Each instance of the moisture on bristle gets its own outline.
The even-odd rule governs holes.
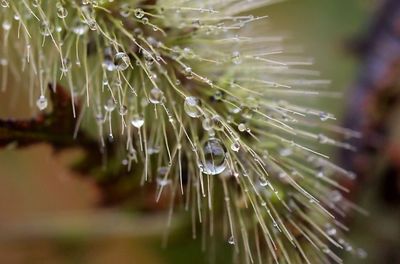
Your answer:
[[[251,11],[276,1],[264,0],[241,1],[235,0],[215,0],[201,1],[189,0],[137,1],[87,0],[79,1],[1,0],[2,46],[0,61],[2,91],[5,89],[7,76],[11,74],[27,81],[22,87],[29,93],[31,105],[44,112],[49,104],[45,87],[50,83],[61,83],[69,89],[73,107],[78,99],[88,107],[84,113],[95,121],[101,144],[109,140],[124,147],[126,154],[121,160],[134,177],[141,177],[141,182],[155,182],[158,186],[157,201],[165,190],[184,195],[185,208],[190,208],[195,232],[198,220],[212,237],[214,232],[220,232],[232,246],[239,263],[262,262],[312,263],[342,262],[331,246],[360,255],[343,236],[347,228],[332,215],[344,216],[349,208],[359,209],[341,194],[348,190],[339,183],[340,177],[354,178],[354,174],[337,166],[315,148],[320,144],[352,149],[352,146],[335,138],[358,137],[358,133],[339,128],[326,122],[335,119],[333,114],[295,104],[298,96],[336,96],[323,88],[330,82],[314,78],[319,74],[307,68],[313,61],[298,56],[285,47],[280,36],[269,35],[264,28],[268,18],[250,15]]]

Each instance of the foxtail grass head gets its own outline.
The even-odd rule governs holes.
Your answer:
[[[152,183],[157,185],[157,201],[165,191],[173,197],[171,207],[180,200],[192,214],[194,225],[199,221],[211,236],[222,235],[232,247],[238,263],[326,263],[330,261],[342,262],[333,248],[356,253],[344,236],[346,229],[333,215],[344,216],[348,208],[356,207],[341,194],[348,190],[339,183],[341,178],[354,179],[354,174],[339,167],[317,150],[319,145],[330,145],[352,149],[336,138],[355,137],[356,133],[339,128],[329,123],[335,117],[331,114],[296,103],[299,96],[315,96],[327,93],[319,88],[327,83],[316,78],[316,72],[309,69],[311,62],[286,50],[281,38],[273,35],[265,29],[268,18],[264,16],[253,16],[252,11],[276,1],[258,0],[247,1],[229,0],[222,1],[166,0],[131,1],[125,0],[61,0],[57,1],[33,0],[0,0],[1,34],[1,77],[4,90],[9,75],[21,80],[17,88],[29,93],[31,107],[47,112],[52,106],[48,98],[47,84],[61,83],[71,94],[71,108],[79,126],[97,135],[101,148],[110,142],[122,148],[122,166],[126,166],[130,177],[139,179],[143,184]],[[81,102],[83,111],[77,113],[75,107],[77,101]]]

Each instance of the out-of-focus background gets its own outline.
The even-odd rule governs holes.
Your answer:
[[[49,146],[42,144],[18,150],[10,148],[0,150],[0,263],[141,263],[145,264],[174,263],[206,263],[209,254],[201,252],[201,241],[191,239],[190,227],[185,228],[179,217],[174,222],[169,238],[168,245],[165,249],[161,246],[166,224],[166,216],[155,212],[138,213],[122,212],[115,208],[99,209],[98,204],[100,194],[92,182],[72,173],[67,167],[80,153],[77,149],[55,154]],[[270,16],[271,22],[276,31],[290,38],[288,42],[304,48],[304,54],[315,58],[315,68],[321,71],[323,78],[332,80],[332,86],[335,90],[343,92],[343,97],[334,99],[328,98],[312,102],[337,115],[341,121],[350,89],[357,80],[362,61],[348,51],[348,43],[369,30],[370,20],[381,2],[377,0],[292,0],[271,6],[262,11]],[[388,203],[383,196],[385,181],[379,174],[374,173],[369,177],[365,177],[352,198],[371,213],[368,217],[356,215],[350,218],[348,223],[351,227],[350,238],[359,246],[364,248],[368,253],[368,259],[360,259],[343,256],[346,263],[400,263],[399,255],[400,247],[400,203]],[[28,117],[32,112],[15,100],[14,107],[10,108],[10,98],[5,94],[0,94],[0,117]],[[230,246],[224,241],[215,240],[217,253],[215,263],[231,263]]]

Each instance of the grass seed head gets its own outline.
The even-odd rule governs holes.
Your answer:
[[[339,184],[341,177],[354,178],[353,174],[335,165],[324,154],[317,152],[320,144],[351,148],[351,146],[321,132],[328,130],[347,136],[358,136],[352,132],[326,124],[334,115],[296,103],[299,96],[325,95],[326,91],[318,89],[326,84],[324,80],[315,79],[316,73],[307,68],[313,63],[296,55],[286,48],[283,39],[264,29],[269,18],[250,14],[256,9],[274,2],[269,0],[240,1],[236,0],[181,1],[177,0],[150,1],[120,0],[64,0],[56,1],[24,0],[18,1],[0,0],[2,28],[1,61],[1,77],[3,90],[9,74],[22,81],[20,87],[30,94],[30,105],[44,112],[50,104],[45,87],[50,83],[60,83],[69,89],[73,108],[76,101],[81,101],[86,107],[82,117],[76,116],[85,130],[96,132],[103,147],[108,139],[124,149],[123,163],[131,172],[131,177],[141,178],[142,183],[153,182],[157,184],[157,200],[166,190],[174,196],[184,195],[183,204],[192,211],[193,223],[199,221],[210,234],[221,233],[231,245],[240,263],[249,263],[259,259],[263,262],[314,263],[333,261],[340,262],[340,258],[329,248],[336,247],[351,252],[356,252],[343,236],[344,225],[334,219],[332,214],[344,215],[348,207],[355,207],[341,194],[348,190]]]

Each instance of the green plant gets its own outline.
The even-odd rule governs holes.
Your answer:
[[[339,192],[348,190],[337,182],[342,177],[353,179],[355,175],[330,162],[327,156],[312,148],[319,143],[351,149],[350,145],[334,138],[338,135],[348,137],[357,136],[357,133],[323,123],[334,118],[332,114],[295,104],[298,95],[319,95],[325,93],[319,88],[325,81],[312,79],[316,72],[306,69],[312,63],[286,51],[281,37],[266,34],[265,28],[267,17],[252,16],[251,11],[276,1],[261,0],[191,1],[168,0],[160,1],[96,1],[86,0],[80,1],[0,0],[3,32],[2,59],[2,83],[5,88],[9,71],[15,76],[22,75],[30,81],[25,91],[31,95],[30,103],[41,111],[47,111],[51,106],[46,87],[50,83],[54,93],[58,83],[69,89],[73,117],[77,118],[77,128],[93,134],[97,133],[101,149],[111,142],[119,149],[114,154],[127,168],[132,178],[140,178],[141,183],[157,183],[157,201],[165,191],[171,195],[171,209],[179,199],[191,213],[194,221],[198,220],[211,236],[215,232],[222,233],[233,247],[239,263],[260,262],[316,263],[341,260],[329,245],[355,252],[349,243],[344,240],[342,230],[347,230],[326,208],[343,215],[348,207],[355,207]],[[82,111],[76,111],[77,101],[81,101]],[[329,131],[326,135],[318,131]]]

